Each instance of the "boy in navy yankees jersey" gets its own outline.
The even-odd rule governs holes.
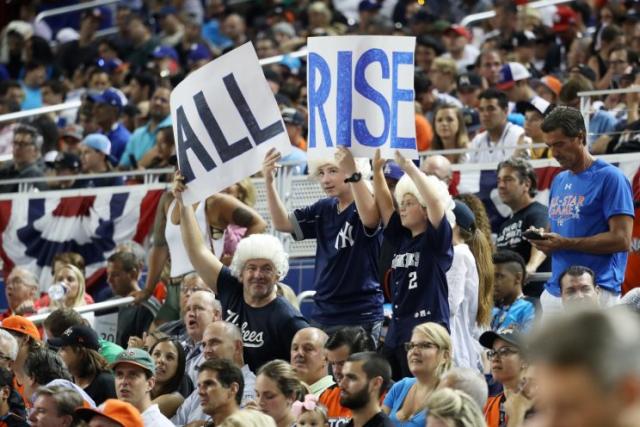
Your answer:
[[[404,344],[410,340],[412,330],[416,325],[427,322],[436,322],[448,328],[450,316],[446,272],[450,267],[453,258],[451,221],[455,221],[453,211],[454,204],[445,184],[435,177],[427,176],[410,160],[396,152],[396,163],[406,172],[395,187],[395,195],[399,210],[395,210],[391,193],[384,178],[383,168],[384,162],[378,149],[374,161],[374,187],[375,199],[384,227],[384,237],[394,246],[394,255],[391,266],[390,289],[393,308],[393,315],[385,340],[383,353],[391,363],[395,379],[410,376]]]
[[[315,259],[314,304],[312,315],[313,323],[330,334],[343,326],[361,325],[378,341],[383,317],[383,296],[376,276],[380,242],[379,235],[379,217],[372,194],[365,182],[366,176],[364,168],[370,169],[368,160],[356,162],[348,149],[340,147],[334,158],[309,161],[309,173],[318,179],[327,196],[313,204],[289,214],[280,199],[274,181],[274,171],[281,154],[274,150],[268,151],[263,164],[263,173],[266,183],[268,205],[274,228],[279,231],[291,233],[296,240],[317,238],[317,250]]]

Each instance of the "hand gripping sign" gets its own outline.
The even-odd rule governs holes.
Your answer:
[[[177,148],[178,166],[188,185],[183,197],[184,203],[193,204],[259,171],[265,154],[270,148],[275,147],[285,156],[292,149],[276,102],[262,71],[255,51],[251,43],[247,43],[209,63],[188,76],[171,92],[171,111],[174,135]]]
[[[380,148],[383,157],[392,158],[395,150],[400,150],[406,157],[417,158],[413,83],[415,38],[390,36],[344,36],[340,37],[313,37],[308,39],[308,103],[309,121],[308,154],[309,158],[325,157],[333,153],[338,145],[350,147],[354,156],[373,158],[376,149]]]

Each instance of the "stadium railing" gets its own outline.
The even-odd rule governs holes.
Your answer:
[[[78,11],[106,5],[118,3],[121,0],[95,0],[87,2],[54,8],[41,12],[36,16],[35,21],[37,23],[49,17],[56,16]],[[98,38],[116,33],[118,29],[114,26],[97,31],[94,37]]]
[[[129,296],[129,297],[118,298],[83,306],[75,307],[73,308],[79,313],[87,313],[109,309],[115,308],[131,304],[134,300],[134,298]],[[36,314],[38,315],[29,316],[29,320],[30,320],[36,324],[41,324],[47,318],[50,313]]]

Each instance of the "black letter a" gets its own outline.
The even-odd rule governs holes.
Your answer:
[[[195,178],[187,157],[187,151],[190,147],[205,169],[209,171],[216,167],[215,163],[197,138],[186,118],[183,107],[179,106],[176,113],[177,117],[176,130],[177,128],[179,159],[179,169],[181,173],[185,178],[185,183],[189,183]],[[187,139],[183,139],[183,133],[186,138]]]

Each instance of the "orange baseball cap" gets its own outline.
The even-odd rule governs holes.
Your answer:
[[[17,315],[13,315],[6,318],[1,322],[0,327],[7,330],[16,332],[27,335],[33,338],[38,341],[40,341],[41,337],[40,333],[34,323],[28,319],[22,316]]]
[[[548,88],[558,97],[563,86],[561,81],[555,77],[551,75],[548,75],[543,77],[539,80],[541,84],[542,84]]]
[[[139,411],[134,406],[129,403],[114,399],[109,399],[97,408],[79,408],[75,410],[75,413],[82,419],[88,422],[95,416],[103,416],[117,423],[123,427],[144,427],[143,419]]]

